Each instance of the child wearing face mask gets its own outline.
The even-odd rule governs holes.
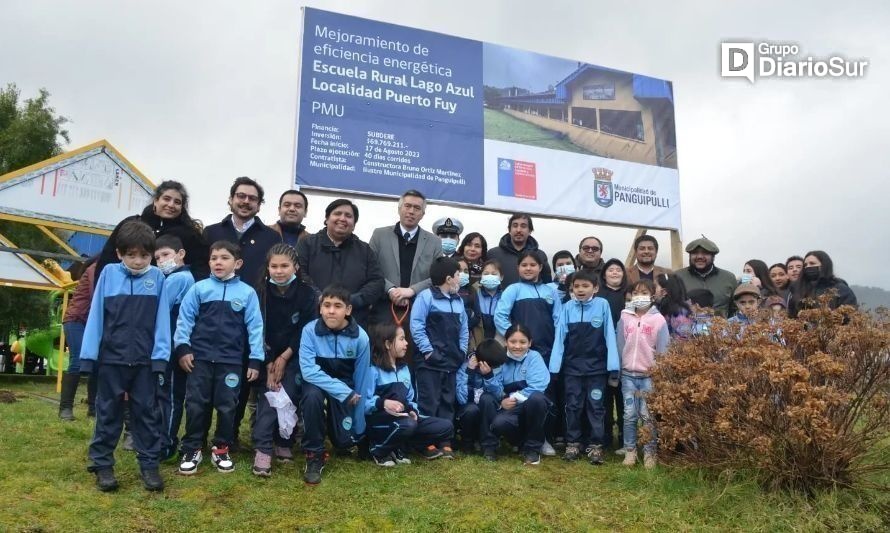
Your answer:
[[[435,259],[430,268],[431,287],[421,292],[416,298],[411,310],[410,331],[416,346],[414,354],[417,402],[421,416],[442,418],[449,421],[454,420],[456,408],[456,373],[467,357],[469,340],[468,319],[462,300],[458,294],[460,287],[460,266],[454,258],[440,257]],[[422,454],[429,459],[437,457],[454,458],[450,438],[441,442],[438,447],[434,445],[428,446]]]
[[[170,311],[171,339],[174,333],[179,313],[179,308],[184,296],[195,283],[191,270],[184,262],[186,252],[181,240],[176,236],[168,234],[157,238],[154,255],[156,263],[166,277],[163,296]],[[161,455],[162,461],[171,457],[177,452],[179,441],[178,435],[184,412],[187,373],[176,364],[168,364],[158,398],[158,402],[162,420],[162,438]]]
[[[561,301],[564,303],[571,299],[570,291],[571,283],[568,282],[568,278],[576,271],[577,267],[573,254],[566,250],[561,250],[553,255],[552,260],[552,264],[554,275],[554,281],[550,284],[557,292]]]
[[[653,281],[643,279],[635,283],[631,288],[631,305],[634,309],[626,309],[622,311],[617,330],[617,346],[621,354],[621,386],[624,399],[624,438],[625,456],[623,464],[632,467],[637,461],[637,424],[640,419],[650,430],[651,439],[644,445],[644,466],[649,470],[657,465],[655,427],[646,403],[646,396],[652,391],[652,381],[650,372],[655,363],[655,356],[666,352],[670,341],[670,337],[666,320],[653,304],[655,289]]]
[[[475,296],[476,314],[479,318],[479,324],[473,331],[473,335],[476,345],[487,339],[494,339],[497,334],[495,323],[495,312],[502,293],[501,285],[503,278],[499,262],[495,260],[488,260],[482,266],[481,278],[477,287]]]

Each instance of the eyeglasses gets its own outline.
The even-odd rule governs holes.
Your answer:
[[[596,246],[582,246],[581,249],[584,252],[593,253],[602,251],[601,250],[601,248]]]
[[[240,192],[236,192],[234,196],[240,201],[247,200],[254,203],[259,202],[259,197],[256,195],[252,195]]]

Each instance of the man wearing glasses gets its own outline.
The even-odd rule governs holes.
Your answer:
[[[593,271],[598,277],[601,275],[604,263],[602,259],[603,246],[599,238],[592,236],[583,238],[579,245],[579,251],[577,259],[580,269]]]

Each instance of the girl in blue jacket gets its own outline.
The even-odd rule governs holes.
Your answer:
[[[443,418],[419,415],[409,369],[404,360],[408,345],[404,330],[395,324],[385,323],[375,326],[372,332],[372,364],[366,390],[363,394],[370,453],[375,463],[382,467],[392,467],[398,464],[411,464],[402,451],[406,445],[424,450],[424,456],[430,459],[441,457],[440,444],[449,440],[453,430],[452,422]]]

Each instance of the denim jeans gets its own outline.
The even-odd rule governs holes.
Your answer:
[[[637,431],[638,420],[642,420],[643,424],[650,429],[651,439],[644,445],[644,452],[655,452],[656,448],[657,438],[655,427],[647,406],[646,397],[652,389],[652,379],[648,377],[635,377],[621,373],[621,387],[624,404],[624,446],[626,450],[635,450],[637,445]]]
[[[69,348],[69,360],[66,372],[72,374],[78,374],[80,367],[80,354],[85,328],[85,324],[80,322],[65,322],[63,325],[64,334]]]

